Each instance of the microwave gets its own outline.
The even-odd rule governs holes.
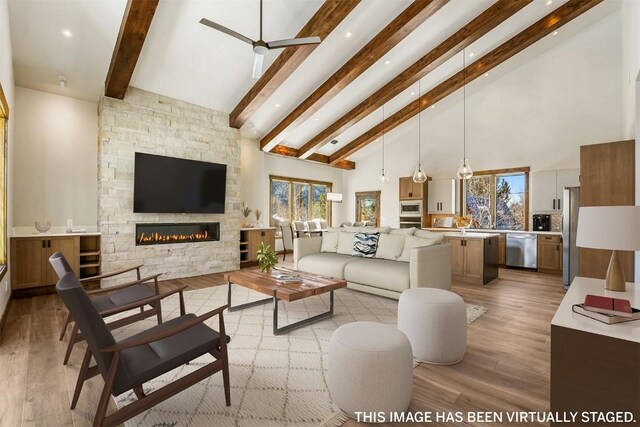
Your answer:
[[[422,217],[423,209],[421,200],[414,200],[410,201],[409,200],[405,201],[400,201],[400,217]]]

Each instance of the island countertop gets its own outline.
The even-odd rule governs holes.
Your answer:
[[[562,236],[562,232],[558,231],[535,231],[513,230],[486,229],[467,229],[467,235],[471,232],[476,233],[481,233],[504,234],[508,233],[525,234],[548,235],[555,235]],[[443,228],[432,227],[428,228],[422,228],[425,230],[437,232],[456,232],[460,229],[456,228]]]

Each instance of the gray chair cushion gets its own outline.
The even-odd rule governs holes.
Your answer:
[[[100,312],[151,297],[155,295],[155,291],[145,284],[139,284],[141,285],[136,285],[104,295],[97,297],[92,300],[96,309]]]
[[[356,259],[352,258],[352,262],[347,263],[344,269],[344,279],[350,282],[361,284],[378,288],[401,292],[409,288],[410,280],[410,276],[409,263],[405,263],[382,259]]]
[[[162,340],[156,341],[148,344],[121,351],[121,364],[124,368],[119,370],[114,383],[113,395],[115,396],[153,379],[194,359],[219,348],[219,333],[203,324],[197,324],[191,328]],[[196,318],[195,314],[187,314],[158,325],[127,339],[133,339],[146,336]],[[231,339],[226,336],[227,342]]]
[[[314,254],[308,255],[298,260],[297,268],[301,271],[310,273],[342,279],[344,278],[344,270],[347,263],[351,262],[355,259],[349,255],[345,255],[333,253],[316,253]]]

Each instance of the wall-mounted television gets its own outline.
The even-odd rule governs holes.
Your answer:
[[[133,211],[137,213],[225,213],[226,165],[214,163],[169,157],[135,152],[134,201]]]

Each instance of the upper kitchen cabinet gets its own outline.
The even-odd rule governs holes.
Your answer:
[[[428,214],[455,214],[456,210],[456,179],[439,179],[428,182]]]
[[[424,197],[425,188],[425,184],[415,183],[412,177],[401,177],[399,180],[399,200],[422,200]]]
[[[580,185],[580,169],[564,169],[562,170],[556,170],[533,172],[531,174],[531,191],[530,198],[531,204],[530,211],[535,213],[542,212],[556,213],[562,210],[563,191],[565,187],[572,187]]]

